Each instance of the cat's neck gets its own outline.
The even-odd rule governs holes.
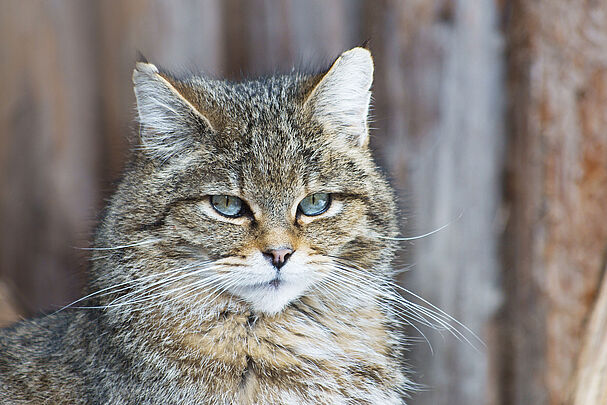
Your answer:
[[[255,314],[245,303],[218,299],[215,304],[206,306],[198,312],[192,311],[186,315],[186,310],[176,307],[167,310],[160,307],[145,311],[137,311],[129,314],[123,311],[109,315],[112,320],[121,319],[126,324],[130,335],[138,334],[147,350],[156,348],[165,353],[180,351],[183,358],[194,359],[205,362],[215,362],[231,368],[240,369],[247,367],[247,362],[263,364],[269,367],[300,367],[303,362],[309,361],[316,362],[341,356],[367,361],[376,354],[385,355],[385,343],[389,333],[386,329],[386,316],[377,306],[368,305],[349,308],[339,305],[327,305],[316,297],[308,296],[294,302],[277,315]],[[139,324],[138,328],[133,328],[133,323]]]
[[[146,360],[155,373],[172,376],[180,381],[187,381],[194,387],[202,384],[212,388],[216,399],[230,396],[232,403],[259,403],[256,399],[260,392],[276,392],[275,403],[284,403],[285,387],[294,392],[309,392],[312,385],[319,396],[312,403],[335,403],[355,394],[339,391],[337,387],[343,387],[343,381],[351,380],[352,388],[379,383],[398,387],[405,379],[394,364],[394,355],[385,343],[394,337],[386,326],[385,314],[375,306],[361,306],[348,309],[338,305],[327,305],[310,295],[293,303],[278,314],[271,316],[253,313],[245,304],[228,300],[206,308],[207,312],[197,317],[177,317],[177,313],[143,312],[129,314],[128,329],[123,331],[124,339],[129,339],[133,354]]]

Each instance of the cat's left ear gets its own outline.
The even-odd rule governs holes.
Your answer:
[[[139,118],[142,148],[149,156],[165,161],[171,157],[182,153],[194,146],[202,133],[213,131],[213,127],[210,122],[174,84],[170,82],[170,78],[162,75],[154,65],[145,61],[140,61],[136,65],[133,75],[133,80]]]
[[[335,61],[331,67],[320,79],[309,93],[304,103],[304,108],[310,112],[312,116],[330,131],[335,132],[346,137],[357,145],[362,147],[368,145],[368,115],[371,97],[370,89],[373,79],[373,61],[369,50],[361,47],[357,47],[345,52]]]

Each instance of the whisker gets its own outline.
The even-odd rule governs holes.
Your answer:
[[[100,251],[117,250],[149,244],[156,243],[163,239],[158,238],[150,239],[130,244],[116,246],[108,247],[89,247],[91,248],[73,247],[78,250],[95,251]]]
[[[436,328],[436,325],[429,321],[422,315],[416,312],[411,308],[403,302],[400,303],[403,305],[402,311],[403,309],[409,315],[411,319],[416,321],[427,327]],[[397,303],[398,301],[397,297],[393,295],[393,291],[389,290],[386,286],[379,285],[377,289],[377,293],[375,293],[381,297],[386,298],[391,302]],[[353,276],[352,272],[348,274],[344,274],[344,277],[340,280],[342,283],[349,278],[354,278],[359,282],[363,279],[359,276]],[[390,307],[385,307],[384,309],[390,312],[394,312],[394,308]],[[407,321],[411,326],[415,325],[410,324],[408,318]],[[341,271],[344,269],[335,269]],[[380,307],[383,304],[379,303]],[[397,314],[401,317],[403,315]]]
[[[179,268],[170,270],[157,274],[153,274],[136,279],[130,280],[114,285],[110,286],[94,292],[88,294],[64,306],[53,313],[55,314],[64,310],[68,308],[86,308],[84,307],[77,307],[73,305],[83,301],[96,296],[103,296],[123,291],[131,287],[127,286],[151,279],[164,276],[168,274],[172,274],[183,270],[185,268]]]
[[[143,292],[147,290],[148,293],[156,290],[163,287],[163,286],[190,276],[197,274],[202,271],[206,270],[206,267],[202,267],[194,272],[174,275],[168,278],[164,278],[150,284],[146,284],[135,290],[125,295],[119,297],[115,300],[110,303],[110,304],[117,300],[124,299],[137,294]],[[195,262],[183,267],[179,268],[171,273],[178,273],[184,270],[194,267],[199,266],[203,266],[208,263],[210,263],[211,262],[207,261],[202,262]]]
[[[438,228],[424,234],[411,237],[389,237],[380,235],[376,235],[377,238],[381,239],[399,241],[411,241],[421,239],[432,235],[441,231],[449,226],[454,222],[458,221],[463,215],[464,211],[462,210],[456,218],[452,220]]]
[[[162,291],[152,295],[144,295],[140,298],[136,298],[125,302],[112,303],[102,306],[103,309],[129,306],[155,300],[166,297],[180,291],[186,290],[179,295],[170,299],[161,301],[152,305],[145,306],[145,310],[156,307],[165,306],[169,303],[173,302],[186,295],[196,288],[203,288],[212,284],[217,281],[212,278],[208,280],[204,279],[207,283],[202,283],[198,286],[188,285],[184,285],[168,290]],[[135,307],[128,309],[135,310],[140,308]]]
[[[419,300],[425,304],[429,306],[434,310],[438,312],[438,314],[444,317],[450,321],[455,323],[475,338],[476,341],[482,344],[482,346],[486,348],[486,345],[483,340],[470,329],[462,323],[442,310],[420,296],[401,286],[395,283],[392,283],[392,286],[410,295]],[[421,308],[425,308],[418,304],[414,304]],[[473,347],[472,343],[470,343]],[[427,308],[424,309],[428,310]]]
[[[348,284],[349,280],[340,278],[327,277],[324,281],[328,289],[327,289],[333,297],[337,297],[344,292],[344,287],[351,292],[353,296],[360,296],[361,292],[366,294],[368,291],[358,288],[358,286]],[[392,308],[386,308],[381,303],[376,301],[378,307],[392,314],[398,318],[397,322],[413,328],[423,337],[421,341],[425,341],[428,345],[432,353],[433,352],[433,348],[429,340],[423,332],[414,324],[408,319],[399,314],[394,312]],[[408,337],[404,338],[410,343],[412,339]],[[405,343],[402,340],[401,343]]]
[[[161,301],[158,303],[151,306],[141,307],[133,307],[134,304],[138,304],[154,300],[165,296],[185,288],[189,288],[189,285],[185,285],[178,288],[168,291],[164,291],[158,292],[153,295],[143,294],[138,298],[136,297],[127,301],[123,302],[119,302],[111,303],[103,305],[96,306],[80,307],[75,308],[90,309],[103,309],[116,308],[128,306],[130,310],[137,310],[145,308],[146,309],[151,308],[155,306],[165,305],[169,300]]]
[[[486,346],[482,339],[467,327],[457,320],[426,300],[397,284],[387,277],[381,277],[364,270],[354,263],[348,263],[341,259],[336,257],[332,257],[334,265],[331,267],[337,272],[348,272],[341,275],[344,280],[352,279],[367,285],[374,284],[384,298],[391,302],[400,306],[402,310],[406,311],[407,316],[426,326],[436,329],[443,329],[448,331],[459,340],[465,341],[478,351],[478,347],[457,328],[460,327],[484,347]],[[426,307],[408,300],[398,293],[399,289],[421,301]]]

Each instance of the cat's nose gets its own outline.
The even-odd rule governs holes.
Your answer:
[[[264,252],[263,251],[263,255],[275,266],[277,270],[281,268],[286,262],[292,254],[294,250],[287,248],[279,248],[277,249],[270,249]]]

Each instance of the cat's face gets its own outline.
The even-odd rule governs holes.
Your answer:
[[[275,314],[302,296],[313,294],[354,302],[360,298],[344,285],[350,282],[362,283],[361,274],[368,272],[371,280],[385,270],[391,257],[391,247],[384,237],[395,236],[394,201],[386,184],[373,164],[367,146],[367,114],[372,65],[368,51],[357,48],[344,54],[327,73],[315,77],[285,76],[238,84],[208,81],[198,78],[180,80],[158,73],[153,65],[141,64],[135,72],[134,78],[142,129],[143,150],[139,162],[126,180],[113,204],[114,216],[123,219],[111,225],[117,229],[107,235],[133,234],[132,239],[121,243],[150,239],[160,241],[144,250],[158,269],[144,268],[143,272],[166,270],[191,262],[204,263],[193,270],[194,279],[186,281],[217,294],[229,295],[246,302],[256,312]]]
[[[360,263],[363,255],[365,262],[379,261],[378,247],[369,236],[370,231],[384,234],[377,224],[374,228],[370,221],[387,222],[383,212],[371,212],[379,209],[380,201],[368,201],[376,198],[361,180],[371,175],[363,157],[329,144],[321,145],[277,117],[265,122],[248,124],[248,130],[234,134],[230,146],[214,148],[212,153],[201,152],[202,157],[187,163],[185,182],[189,190],[182,202],[172,206],[167,215],[165,232],[177,232],[185,243],[199,250],[199,254],[212,260],[221,279],[228,291],[250,303],[255,310],[271,313],[276,312],[326,278],[339,259]]]

